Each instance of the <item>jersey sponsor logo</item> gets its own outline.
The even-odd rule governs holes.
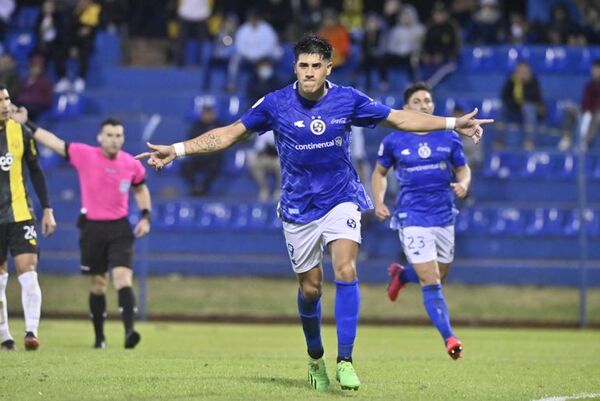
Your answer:
[[[343,117],[344,118],[337,118],[332,119],[330,123],[333,125],[337,125],[346,124],[347,122],[347,118]]]
[[[436,170],[441,168],[440,163],[436,163],[434,164],[430,164],[417,166],[406,168],[405,171],[412,173],[412,172],[416,172],[432,170]]]
[[[445,161],[441,161],[439,164],[441,170],[446,170],[447,168],[447,163]]]
[[[310,129],[313,134],[318,136],[323,134],[324,133],[326,129],[326,125],[324,121],[322,119],[318,118],[313,120],[312,120],[310,124]]]
[[[305,128],[305,124],[304,121],[300,120],[295,122],[294,123],[293,125],[299,128]]]
[[[431,149],[429,148],[427,143],[420,143],[419,146],[418,153],[419,157],[423,158],[424,159],[429,158],[431,155]]]
[[[407,149],[403,149],[401,152],[401,155],[408,156],[411,154],[410,149],[406,148]]]
[[[342,137],[337,137],[334,139],[329,141],[316,143],[314,142],[306,144],[301,144],[295,145],[295,149],[299,151],[312,150],[328,148],[336,146],[341,147],[343,143]]]
[[[348,219],[346,223],[349,228],[355,229],[357,227],[357,223],[356,222],[354,219],[350,218],[351,219]]]
[[[131,184],[132,183],[128,180],[121,180],[119,187],[119,191],[123,194],[127,193],[129,191]]]
[[[450,153],[451,151],[450,147],[446,147],[438,146],[436,149],[436,151]]]
[[[7,152],[4,156],[0,156],[0,169],[4,171],[9,171],[14,161],[14,160],[13,156],[11,152]]]
[[[293,214],[295,215],[299,214],[299,209],[295,208],[289,208],[288,211],[289,214]]]

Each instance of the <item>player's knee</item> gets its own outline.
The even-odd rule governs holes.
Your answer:
[[[335,270],[335,277],[337,281],[351,282],[356,279],[356,271],[354,263],[345,263],[338,266]]]
[[[108,286],[108,282],[106,278],[102,276],[94,276],[92,279],[91,284],[91,288],[90,290],[93,294],[98,295],[105,295],[107,291]]]
[[[304,298],[305,299],[311,301],[311,300],[315,300],[319,298],[321,294],[321,288],[320,284],[314,285],[316,284],[310,283],[304,283],[301,287],[301,291]]]

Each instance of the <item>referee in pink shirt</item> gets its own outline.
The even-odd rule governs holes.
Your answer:
[[[125,140],[123,124],[114,119],[106,119],[101,125],[97,140],[100,146],[95,147],[80,143],[67,143],[52,133],[37,126],[31,122],[27,123],[34,133],[34,139],[67,159],[78,173],[81,190],[82,211],[78,225],[80,232],[81,270],[83,274],[91,275],[91,289],[89,297],[89,305],[95,333],[94,348],[105,348],[104,322],[106,315],[106,293],[108,285],[108,268],[112,268],[113,283],[118,293],[118,303],[125,329],[125,348],[133,348],[140,342],[140,335],[134,328],[134,316],[136,309],[136,301],[132,286],[132,267],[134,236],[140,238],[150,232],[151,199],[149,191],[145,183],[146,173],[142,163],[126,152],[121,150]],[[131,188],[142,217],[132,232],[127,218],[129,194]],[[27,110],[19,107],[20,119],[27,121]]]

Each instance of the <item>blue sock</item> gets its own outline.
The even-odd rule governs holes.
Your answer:
[[[442,284],[437,284],[433,285],[422,286],[423,299],[425,307],[430,319],[445,341],[450,337],[454,336],[450,325],[450,321],[448,309],[445,299],[442,292]]]
[[[353,348],[357,330],[360,302],[360,293],[358,280],[351,282],[336,281],[335,315],[338,343],[338,361],[343,359],[348,360],[352,359]]]
[[[315,300],[306,300],[300,290],[298,292],[297,301],[298,305],[298,309],[307,345],[308,354],[314,359],[318,359],[323,356],[323,348],[320,330],[321,324],[321,309],[320,296]]]
[[[412,266],[408,266],[410,267],[405,267],[405,268],[402,273],[398,276],[399,278],[400,283],[406,284],[407,283],[419,283],[419,278],[415,270]]]

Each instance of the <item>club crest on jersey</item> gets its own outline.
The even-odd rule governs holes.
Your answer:
[[[431,155],[431,150],[428,146],[427,143],[420,143],[419,146],[418,153],[419,157],[423,158],[424,159],[429,158]]]
[[[310,129],[313,134],[318,136],[323,134],[324,133],[326,129],[326,125],[324,121],[322,119],[318,118],[313,120],[312,120],[310,124]]]
[[[13,155],[9,152],[7,152],[4,156],[0,156],[0,169],[6,172],[9,171],[12,165],[14,160]]]
[[[335,142],[336,146],[341,147],[343,142],[343,141],[342,137],[339,137],[339,136],[335,138]]]
[[[447,167],[447,163],[445,161],[441,161],[440,164],[440,168],[441,170],[445,170]]]

